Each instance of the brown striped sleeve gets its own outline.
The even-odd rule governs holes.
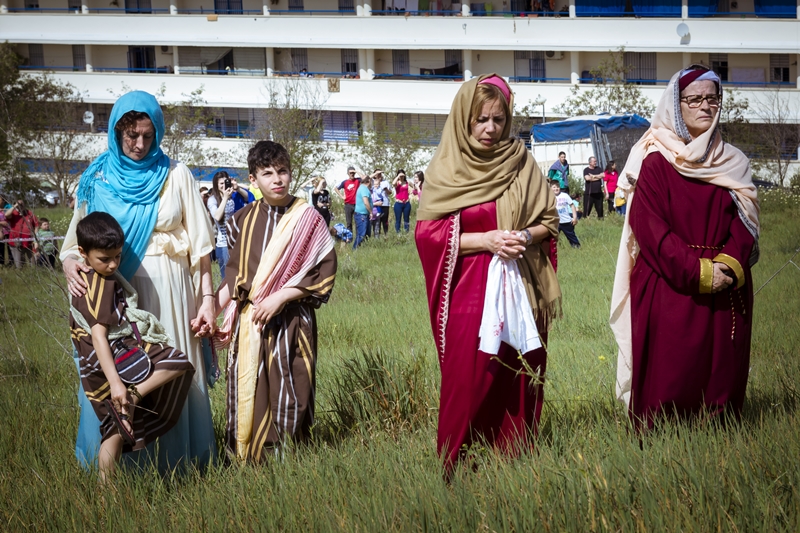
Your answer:
[[[306,275],[295,287],[309,291],[310,295],[302,299],[302,303],[306,303],[318,309],[323,303],[327,303],[334,285],[337,268],[337,257],[334,249],[331,249],[322,260],[322,261],[309,271]]]
[[[81,273],[87,285],[87,292],[82,298],[72,298],[73,305],[85,318],[90,328],[96,324],[113,325],[119,325],[124,319],[124,295],[121,288],[113,278],[107,278],[92,271],[87,274]]]

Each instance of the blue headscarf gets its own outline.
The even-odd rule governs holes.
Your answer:
[[[125,239],[119,271],[127,279],[131,279],[140,266],[156,222],[160,194],[170,169],[170,158],[159,148],[165,132],[163,113],[154,96],[142,91],[132,91],[119,98],[112,109],[108,129],[108,150],[95,159],[81,176],[77,193],[78,206],[87,203],[87,214],[96,211],[108,212],[115,217],[124,231]],[[131,111],[143,112],[149,116],[155,129],[155,137],[149,151],[143,159],[135,161],[124,155],[114,128],[121,117]]]

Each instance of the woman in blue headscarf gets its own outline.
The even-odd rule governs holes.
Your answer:
[[[111,112],[108,134],[108,150],[91,163],[80,179],[74,214],[62,248],[61,256],[70,294],[81,298],[86,291],[86,285],[79,273],[88,269],[79,259],[75,229],[78,222],[89,213],[99,211],[110,213],[120,224],[125,234],[120,272],[138,293],[138,306],[154,314],[165,327],[175,347],[187,354],[196,371],[186,404],[176,426],[148,448],[149,456],[156,459],[159,468],[172,468],[187,460],[203,467],[217,454],[206,381],[206,371],[200,339],[191,332],[190,321],[198,317],[207,324],[214,324],[213,301],[213,294],[210,254],[213,249],[213,234],[203,202],[191,173],[184,164],[170,159],[160,148],[165,129],[163,114],[157,100],[146,92],[132,91],[119,98]],[[100,441],[99,423],[84,393],[80,390],[81,417],[75,456],[86,466],[96,465]]]

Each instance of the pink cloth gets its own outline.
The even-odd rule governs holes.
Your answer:
[[[615,193],[617,186],[618,178],[618,174],[615,170],[611,172],[605,172],[603,180],[606,184],[606,189],[610,196]]]
[[[407,183],[400,183],[395,188],[395,199],[399,201],[405,202],[409,200],[409,187]]]
[[[495,75],[487,78],[479,82],[479,84],[490,84],[499,88],[503,94],[507,102],[511,101],[510,100],[511,92],[509,87],[505,81],[501,78]]]

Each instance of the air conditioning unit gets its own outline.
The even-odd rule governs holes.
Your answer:
[[[172,54],[173,52],[173,48],[170,46],[161,46],[160,49],[162,53],[167,54]]]
[[[563,59],[564,55],[564,51],[546,51],[544,55],[547,60],[559,60]]]

